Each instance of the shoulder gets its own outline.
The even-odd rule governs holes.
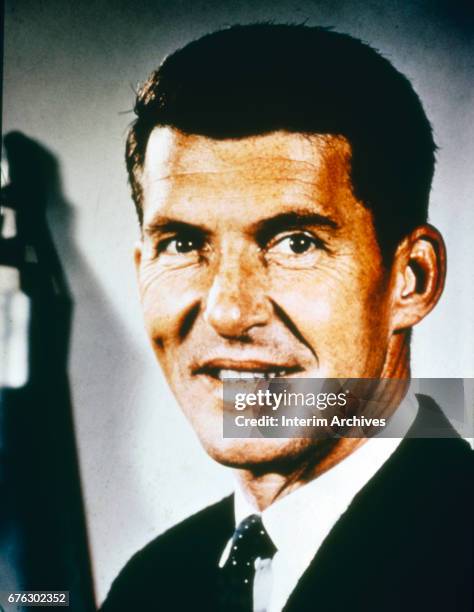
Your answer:
[[[460,506],[465,501],[464,509],[470,507],[473,501],[472,483],[474,463],[474,454],[469,444],[459,436],[439,406],[430,396],[418,395],[419,407],[418,415],[407,436],[400,444],[396,451],[366,488],[374,495],[379,494],[381,500],[387,497],[386,483],[390,482],[390,489],[395,492],[394,507],[398,507],[403,504],[412,505],[416,499],[419,510],[435,499],[436,503],[429,515],[434,516],[443,509],[455,513],[464,512]]]
[[[217,561],[233,529],[233,508],[232,497],[227,497],[195,514],[160,535],[134,554],[116,578],[101,609],[104,612],[142,608],[153,609],[148,601],[157,597],[162,601],[167,591],[179,588],[178,577],[182,580],[183,571],[194,578],[217,566]]]
[[[403,445],[411,451],[408,455],[417,453],[424,456],[417,459],[424,465],[428,464],[437,475],[438,481],[440,476],[444,476],[446,486],[462,483],[467,477],[470,482],[474,465],[474,453],[470,446],[457,432],[436,402],[429,395],[417,395],[420,407],[417,418],[409,433],[410,443]]]
[[[167,564],[173,558],[183,553],[187,553],[192,549],[194,553],[199,549],[206,548],[221,539],[233,525],[233,510],[232,497],[227,497],[212,505],[207,507],[174,526],[153,540],[132,557],[132,561],[140,563],[148,560],[159,561],[165,552],[167,556]]]

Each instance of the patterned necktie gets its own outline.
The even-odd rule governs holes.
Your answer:
[[[234,533],[229,557],[220,573],[220,591],[219,595],[221,610],[228,612],[252,612],[253,606],[252,592],[255,573],[255,562],[257,558],[264,559],[272,559],[277,550],[265,529],[259,515],[250,515],[239,524]]]

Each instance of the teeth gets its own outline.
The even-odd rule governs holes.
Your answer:
[[[243,371],[239,370],[224,369],[218,371],[217,375],[220,380],[229,379],[227,378],[238,379],[272,379],[278,377],[282,377],[286,375],[286,370],[262,372]]]

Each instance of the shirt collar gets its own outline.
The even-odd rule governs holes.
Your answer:
[[[396,449],[413,422],[417,412],[417,401],[413,394],[409,393],[398,408],[393,431],[397,432],[397,437],[387,437],[388,430],[383,437],[370,438],[354,452],[329,470],[310,482],[272,504],[262,512],[258,511],[246,497],[240,486],[236,487],[234,500],[235,518],[236,525],[251,514],[261,515],[262,521],[279,554],[291,556],[293,551],[298,550],[298,559],[294,562],[304,566],[308,564],[329,532],[357,494],[384,464]],[[219,565],[224,566],[230,551],[231,539],[223,552]]]

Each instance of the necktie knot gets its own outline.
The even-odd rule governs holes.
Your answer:
[[[277,549],[264,527],[261,518],[257,515],[250,515],[238,525],[233,535],[229,557],[221,572],[220,579],[220,610],[227,612],[252,612],[252,592],[255,573],[255,562],[257,558],[264,559],[272,559]]]
[[[260,557],[261,559],[272,558],[276,552],[276,548],[264,527],[260,516],[254,514],[247,517],[238,525],[234,533],[230,554],[230,560],[232,565],[244,564],[253,570],[255,560]]]

